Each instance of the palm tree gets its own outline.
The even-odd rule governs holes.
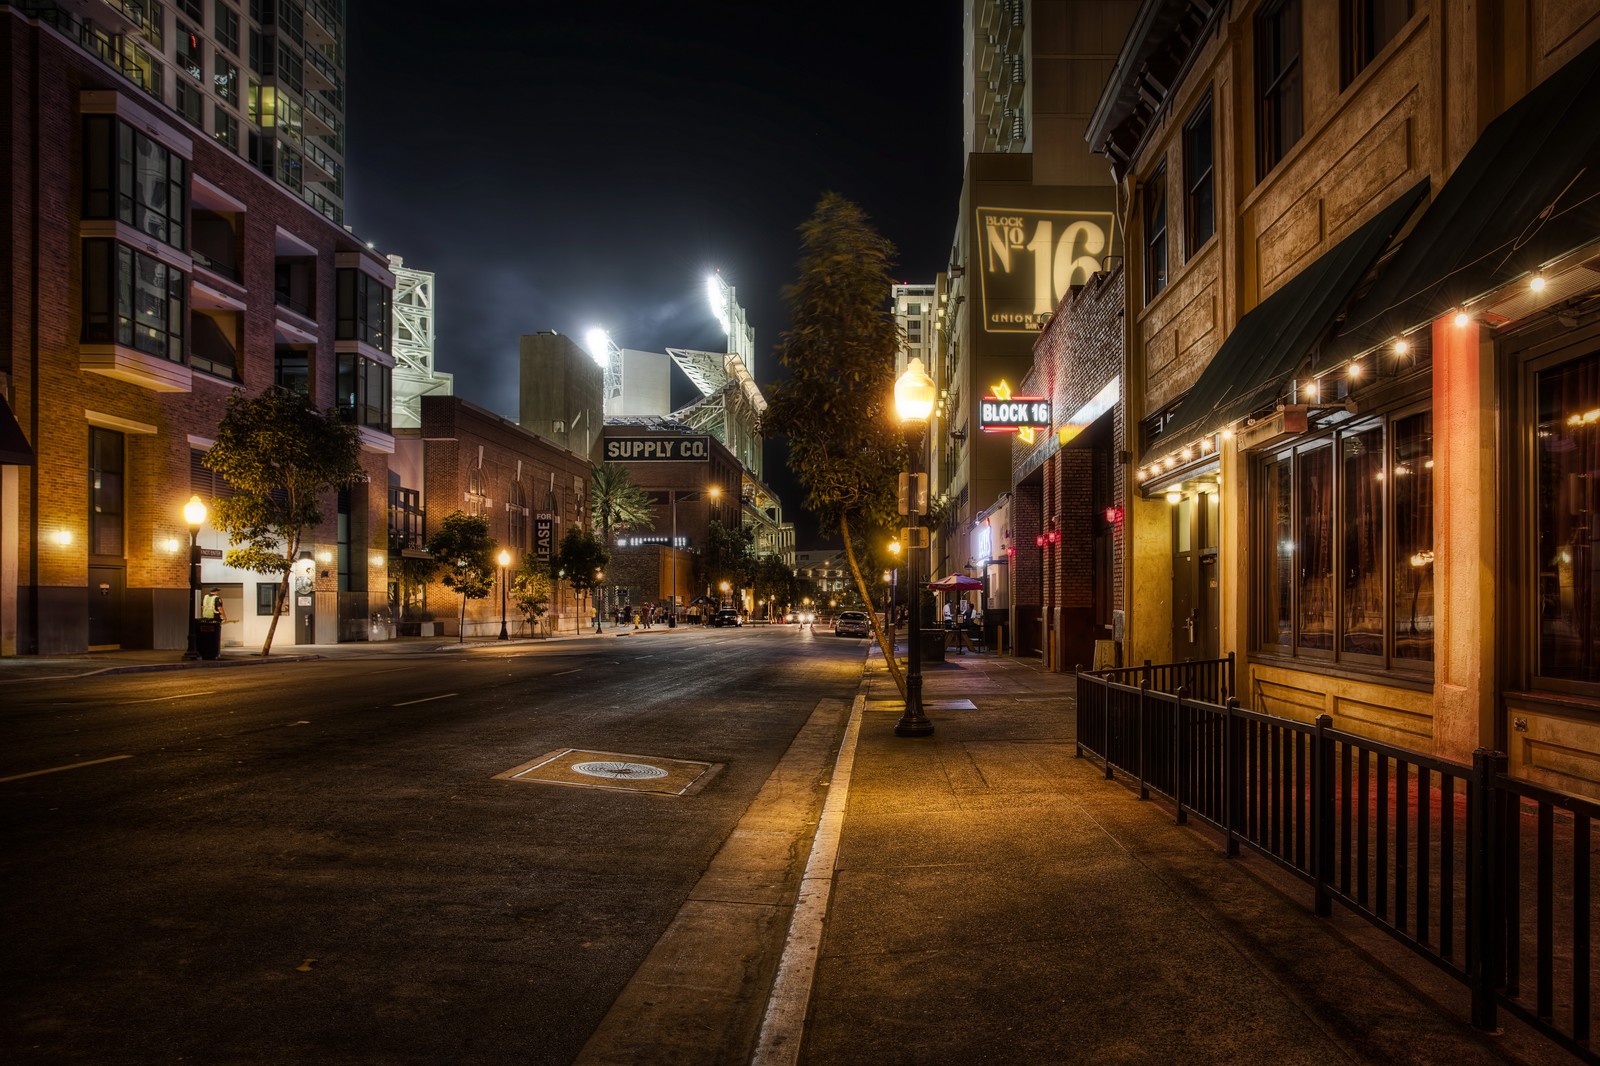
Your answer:
[[[618,464],[606,463],[593,468],[591,499],[592,522],[608,552],[613,546],[615,535],[626,530],[650,530],[654,528],[654,503],[649,493],[633,482],[627,468]],[[613,606],[608,585],[603,594],[607,611]]]

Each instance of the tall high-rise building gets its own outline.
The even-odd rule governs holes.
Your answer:
[[[903,284],[892,285],[893,314],[901,335],[901,342],[896,361],[896,378],[903,372],[911,358],[921,359],[925,367],[932,366],[936,351],[935,340],[935,316],[936,286],[932,284]]]
[[[29,14],[54,24],[151,97],[170,107],[192,127],[263,172],[326,217],[342,224],[344,193],[345,45],[345,0],[64,0],[28,4]]]

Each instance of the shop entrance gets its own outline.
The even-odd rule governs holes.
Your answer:
[[[121,647],[122,641],[121,629],[125,595],[125,569],[119,566],[101,566],[91,565],[88,570],[88,650],[113,650]]]
[[[1172,506],[1173,580],[1173,658],[1178,661],[1214,659],[1219,656],[1220,575],[1218,562],[1220,508],[1215,484],[1203,484],[1183,491],[1180,499]]]

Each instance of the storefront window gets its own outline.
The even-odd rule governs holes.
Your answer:
[[[1432,661],[1434,638],[1433,588],[1433,469],[1431,413],[1426,412],[1399,420],[1394,425],[1394,596],[1393,613],[1395,658]]]
[[[1600,681],[1600,649],[1597,639],[1600,552],[1596,551],[1595,515],[1597,506],[1596,478],[1600,476],[1600,354],[1595,354],[1539,374],[1537,388],[1538,541],[1539,633],[1538,673],[1543,677],[1584,682]]]
[[[1262,600],[1262,643],[1287,650],[1293,643],[1293,597],[1295,554],[1292,497],[1292,458],[1271,463],[1266,466],[1262,480],[1264,513],[1270,539],[1263,556],[1268,562],[1263,571],[1264,583]]]
[[[1349,654],[1377,656],[1383,655],[1384,631],[1383,499],[1385,485],[1391,475],[1384,467],[1384,441],[1381,427],[1341,438],[1343,518],[1341,525],[1343,540],[1342,650]],[[1397,485],[1402,473],[1397,466],[1392,473]]]
[[[1333,594],[1333,535],[1332,448],[1322,447],[1300,456],[1297,507],[1301,520],[1298,586],[1299,598],[1299,645],[1305,649],[1331,650],[1333,646],[1334,613]]]

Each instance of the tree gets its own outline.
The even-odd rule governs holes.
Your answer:
[[[774,555],[766,555],[757,559],[749,582],[757,602],[768,602],[778,608],[786,608],[798,601],[798,582],[792,569],[784,563],[782,559]]]
[[[395,570],[399,595],[400,621],[407,621],[410,608],[420,599],[419,593],[433,577],[438,568],[438,562],[431,557],[422,558],[404,556],[399,559]]]
[[[493,585],[495,564],[491,554],[496,544],[489,535],[488,520],[482,516],[472,515],[456,510],[445,517],[439,528],[428,541],[427,548],[443,572],[441,579],[444,585],[457,591],[461,595],[458,641],[464,641],[466,600],[486,598]]]
[[[576,594],[583,596],[601,583],[603,570],[610,563],[610,556],[604,545],[588,530],[576,525],[568,526],[555,557],[551,558],[550,567],[554,573],[568,581]]]
[[[777,356],[791,376],[770,388],[762,432],[789,437],[790,466],[806,490],[805,506],[817,516],[822,527],[840,531],[857,592],[865,603],[874,602],[856,554],[866,531],[895,526],[896,481],[908,454],[891,406],[899,332],[883,296],[893,286],[893,245],[874,230],[859,206],[834,193],[827,193],[800,229],[802,247],[797,280],[784,288],[792,327],[780,336]],[[880,648],[903,695],[905,680],[875,613],[870,613]]]
[[[290,575],[307,530],[313,530],[325,521],[321,503],[329,492],[360,482],[364,473],[360,464],[360,437],[355,427],[342,421],[333,409],[319,412],[302,396],[270,387],[254,398],[237,389],[230,395],[213,444],[202,459],[203,465],[222,476],[235,493],[213,502],[214,523],[228,534],[230,547],[225,557],[227,565],[257,573],[279,575],[278,604],[287,602]],[[280,615],[274,612],[260,653],[269,654]]]
[[[627,468],[617,464],[606,463],[592,468],[591,503],[592,524],[608,552],[614,542],[615,536],[625,530],[649,530],[654,528],[654,502],[649,493],[633,482]]]
[[[727,581],[732,591],[749,586],[755,564],[754,529],[741,525],[728,528],[713,518],[708,525],[705,545],[699,557],[701,574],[707,584],[719,589],[722,582]]]
[[[511,598],[517,609],[527,620],[531,629],[536,630],[538,620],[544,616],[548,609],[552,588],[552,576],[547,562],[538,558],[533,552],[523,553],[520,567],[512,581]]]

